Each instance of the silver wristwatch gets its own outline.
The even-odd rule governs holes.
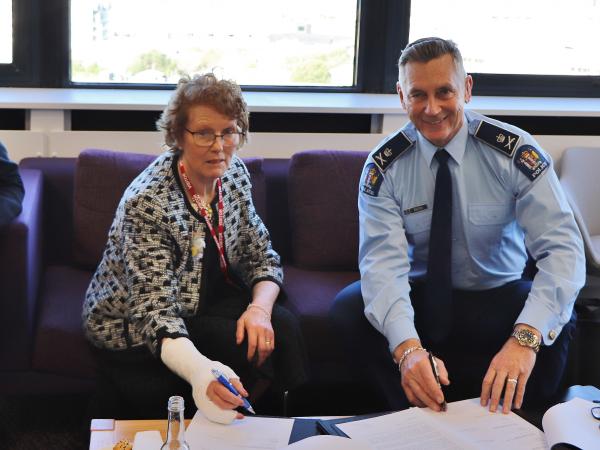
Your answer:
[[[519,345],[531,348],[537,353],[540,347],[540,340],[538,336],[530,330],[525,328],[516,329],[512,332],[511,336],[515,338],[519,344]]]

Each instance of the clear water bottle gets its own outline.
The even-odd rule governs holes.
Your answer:
[[[180,396],[170,396],[168,403],[168,420],[167,437],[165,443],[162,445],[161,450],[191,450],[185,439],[184,406],[184,399]]]

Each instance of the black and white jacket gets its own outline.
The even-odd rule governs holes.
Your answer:
[[[193,316],[198,309],[203,258],[192,257],[192,239],[204,239],[209,230],[197,214],[193,214],[173,170],[176,154],[168,152],[160,156],[131,183],[124,193],[109,231],[108,241],[101,261],[86,292],[83,313],[84,328],[88,339],[99,348],[118,350],[145,345],[158,356],[162,337],[188,336],[183,318]],[[268,231],[252,205],[250,175],[241,160],[235,155],[222,179],[224,210],[224,238],[228,263],[250,287],[262,280],[271,280],[281,285],[283,277],[279,255],[272,248]]]

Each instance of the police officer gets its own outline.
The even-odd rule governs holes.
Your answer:
[[[479,396],[481,404],[496,412],[500,404],[504,414],[524,404],[547,401],[556,391],[565,368],[569,342],[574,328],[573,304],[585,278],[585,263],[581,237],[548,156],[528,132],[464,109],[471,96],[473,81],[464,71],[461,53],[452,41],[427,37],[408,45],[400,55],[397,91],[410,120],[406,126],[386,139],[370,154],[363,169],[358,200],[360,232],[359,257],[361,280],[340,291],[330,314],[353,357],[353,366],[363,368],[386,409],[402,409],[410,404],[442,411],[446,401]],[[532,280],[522,276],[530,251],[538,270]]]

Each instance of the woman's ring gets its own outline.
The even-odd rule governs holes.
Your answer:
[[[516,384],[518,383],[518,379],[516,378],[507,378],[507,382]]]
[[[266,338],[265,342],[268,346],[269,345],[271,344],[271,340],[267,339]]]

